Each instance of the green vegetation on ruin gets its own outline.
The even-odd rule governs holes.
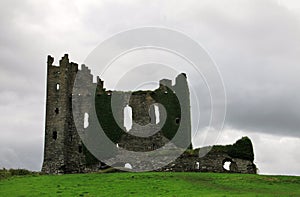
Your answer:
[[[153,97],[155,101],[165,107],[167,114],[166,120],[164,125],[162,128],[162,132],[166,138],[170,139],[171,140],[175,135],[176,134],[179,127],[179,123],[176,123],[176,118],[181,119],[181,113],[180,104],[178,100],[176,95],[171,89],[167,88],[167,94],[164,93],[166,92],[159,89],[158,89],[151,93],[151,97]]]
[[[216,145],[212,147],[212,150],[215,152],[221,152],[226,153],[230,156],[236,158],[244,159],[252,161],[254,160],[254,155],[253,148],[251,140],[247,137],[243,137],[237,141],[232,145],[226,145],[224,146],[220,145]]]
[[[115,120],[113,114],[111,106],[111,96],[105,93],[96,96],[95,101],[95,106],[99,122],[102,128],[105,133],[114,143],[118,143],[120,140],[121,136],[125,133],[119,126]]]
[[[131,93],[137,95],[150,93],[152,98],[158,103],[162,104],[165,108],[167,112],[167,118],[165,123],[162,129],[162,132],[166,138],[171,139],[173,138],[177,131],[179,126],[176,122],[176,118],[180,119],[181,115],[180,106],[179,102],[175,94],[170,90],[168,90],[168,94],[164,94],[166,93],[160,89],[158,89],[152,92],[150,91],[138,91]],[[127,135],[119,126],[115,120],[113,114],[111,106],[111,100],[112,96],[104,92],[103,94],[96,95],[95,101],[95,105],[98,118],[99,122],[105,133],[113,142],[118,143],[123,135]],[[114,99],[118,99],[118,94],[122,95],[122,92],[112,92],[117,95]],[[122,99],[121,95],[119,99]],[[177,105],[179,107],[173,107]],[[119,106],[114,106],[117,107]]]
[[[134,173],[124,172],[122,173],[104,173],[82,174],[56,175],[40,175],[34,174],[32,175],[7,177],[0,180],[0,192],[1,196],[300,196],[300,177],[284,176],[270,176],[260,175],[238,174],[210,173],[192,173],[156,172]]]
[[[254,159],[254,155],[253,148],[251,140],[247,137],[242,137],[242,138],[235,142],[234,144],[230,145],[215,145],[211,147],[211,151],[215,153],[217,152],[224,153],[225,153],[234,158],[238,158],[253,161]],[[190,155],[197,156],[199,153],[200,148],[196,148],[198,149],[187,149],[185,152],[185,153]]]

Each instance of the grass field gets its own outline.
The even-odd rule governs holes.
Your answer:
[[[93,196],[300,196],[300,177],[282,176],[268,176],[258,175],[236,174],[200,173],[161,173],[157,172],[133,173],[122,173],[85,174],[57,175],[44,175],[16,176],[0,180],[0,196]]]

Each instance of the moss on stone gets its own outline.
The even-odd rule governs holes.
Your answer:
[[[165,91],[158,89],[154,91],[140,91],[132,92],[133,95],[138,95],[150,93],[151,97],[158,103],[162,104],[165,108],[167,112],[167,118],[162,130],[163,135],[170,140],[174,137],[180,125],[176,123],[176,118],[181,118],[180,104],[175,94],[168,88],[168,94],[165,94]],[[123,135],[129,135],[123,131],[119,126],[115,120],[113,114],[111,107],[111,100],[112,96],[105,94],[96,95],[95,100],[96,110],[99,122],[106,135],[115,143],[118,143]],[[122,94],[122,92],[119,93]]]
[[[114,118],[113,113],[111,107],[111,99],[112,97],[106,94],[96,95],[95,102],[96,110],[98,119],[101,126],[108,138],[110,138],[114,143],[118,143],[120,141],[121,137],[125,132],[119,127]]]
[[[241,139],[237,141],[231,146],[229,146],[228,150],[228,154],[232,157],[249,160],[252,161],[254,160],[254,156],[252,143],[250,139],[247,137],[242,137]]]
[[[154,99],[156,102],[161,104],[165,107],[167,114],[166,121],[163,127],[162,128],[162,132],[164,136],[170,140],[174,137],[177,132],[178,129],[180,124],[176,123],[176,119],[179,118],[180,121],[181,117],[181,113],[180,104],[176,95],[171,89],[167,88],[167,95],[164,90],[159,89],[155,90],[151,95]]]
[[[85,156],[86,167],[87,166],[89,166],[94,165],[99,163],[99,161],[94,155],[90,153],[84,144],[82,144],[83,148],[83,153]]]
[[[211,151],[216,152],[218,152],[227,153],[230,157],[243,159],[252,161],[252,163],[254,159],[254,155],[253,148],[251,140],[247,137],[242,137],[242,138],[238,140],[232,145],[228,145],[224,146],[220,145],[215,145],[213,146]]]

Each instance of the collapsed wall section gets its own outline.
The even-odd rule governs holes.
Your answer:
[[[179,157],[173,162],[164,167],[157,171],[173,171],[177,172],[180,171],[207,172],[232,173],[257,174],[257,168],[253,161],[254,160],[253,147],[251,140],[247,137],[243,137],[238,140],[232,145],[227,145],[225,146],[219,145],[204,147],[192,150],[192,149],[187,150]],[[225,164],[227,161],[229,165],[227,170],[225,167]]]

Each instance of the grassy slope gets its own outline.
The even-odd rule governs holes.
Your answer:
[[[84,196],[300,196],[300,177],[276,176],[249,175],[233,174],[201,173],[161,173],[150,172],[146,173],[117,173],[95,174],[54,175],[14,177],[0,181],[0,196]]]

